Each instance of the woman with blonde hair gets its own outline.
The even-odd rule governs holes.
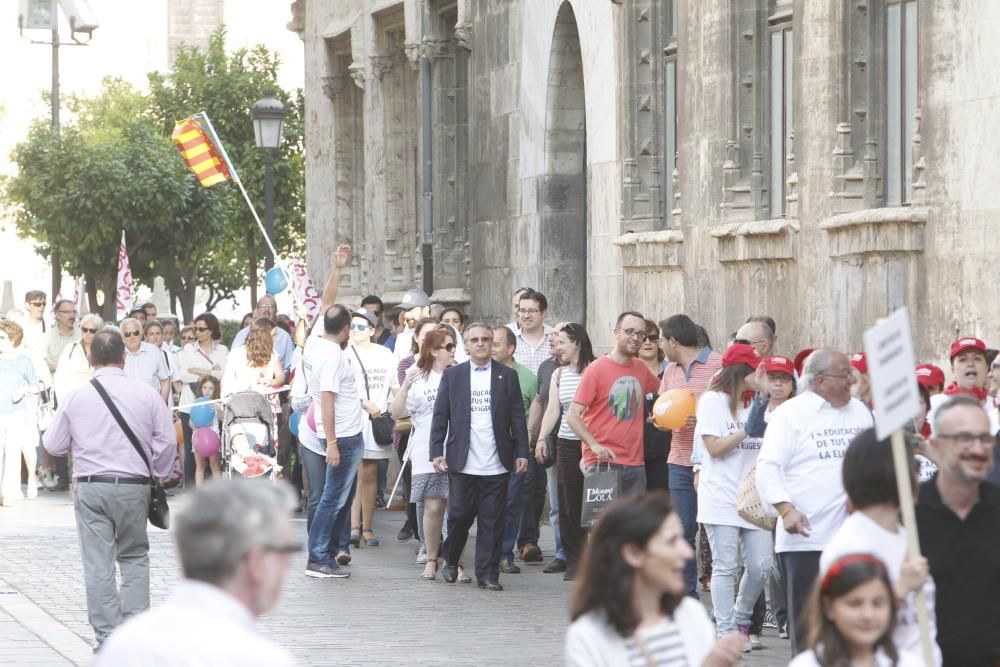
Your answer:
[[[12,320],[0,320],[0,506],[10,506],[22,498],[20,485],[21,456],[24,451],[29,473],[28,498],[34,498],[37,494],[37,481],[34,474],[35,462],[35,447],[38,441],[38,435],[34,420],[33,405],[27,397],[38,392],[41,386],[36,374],[34,364],[29,356],[17,349],[23,338],[23,328]]]

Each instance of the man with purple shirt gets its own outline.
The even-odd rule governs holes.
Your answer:
[[[75,481],[75,511],[83,558],[88,614],[99,647],[119,624],[149,607],[149,545],[146,526],[149,501],[150,470],[114,418],[95,387],[84,384],[63,401],[43,439],[44,448],[55,456],[73,455]],[[91,344],[90,359],[95,371],[95,380],[101,384],[145,450],[155,477],[167,477],[172,469],[176,453],[175,433],[168,408],[158,393],[147,384],[129,378],[124,374],[125,348],[122,337],[115,331],[104,331],[95,335]],[[115,561],[120,567],[122,581],[120,591],[116,583]]]

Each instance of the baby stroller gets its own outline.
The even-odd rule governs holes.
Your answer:
[[[281,470],[276,461],[276,439],[274,429],[274,416],[268,398],[255,391],[249,390],[235,393],[225,401],[222,422],[220,467],[230,478],[234,472],[246,477],[258,477],[270,473],[272,480]]]

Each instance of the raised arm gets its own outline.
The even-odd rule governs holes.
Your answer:
[[[340,244],[331,259],[332,267],[331,271],[322,293],[321,298],[320,317],[336,301],[342,269],[346,266],[350,258],[352,247],[348,244]]]

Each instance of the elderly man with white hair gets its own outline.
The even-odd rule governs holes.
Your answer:
[[[131,618],[110,636],[99,652],[95,667],[131,665],[190,665],[283,667],[295,663],[289,651],[258,633],[254,620],[274,607],[279,599],[292,555],[304,547],[293,539],[294,532],[290,521],[294,500],[289,486],[251,479],[213,480],[190,494],[175,521],[175,536],[184,578],[164,604]]]
[[[873,426],[873,415],[864,404],[851,396],[851,385],[855,382],[847,355],[830,348],[817,349],[808,359],[800,383],[803,388],[800,394],[784,403],[772,413],[756,464],[757,486],[762,499],[779,513],[775,550],[784,570],[793,655],[805,639],[805,627],[800,616],[817,575],[820,555],[830,538],[847,516],[847,499],[841,476],[843,455],[856,433]]]
[[[150,386],[160,393],[166,403],[169,398],[172,373],[162,352],[157,346],[143,341],[143,325],[135,318],[126,318],[121,322],[120,329],[126,347],[125,364],[125,372],[127,376]]]

